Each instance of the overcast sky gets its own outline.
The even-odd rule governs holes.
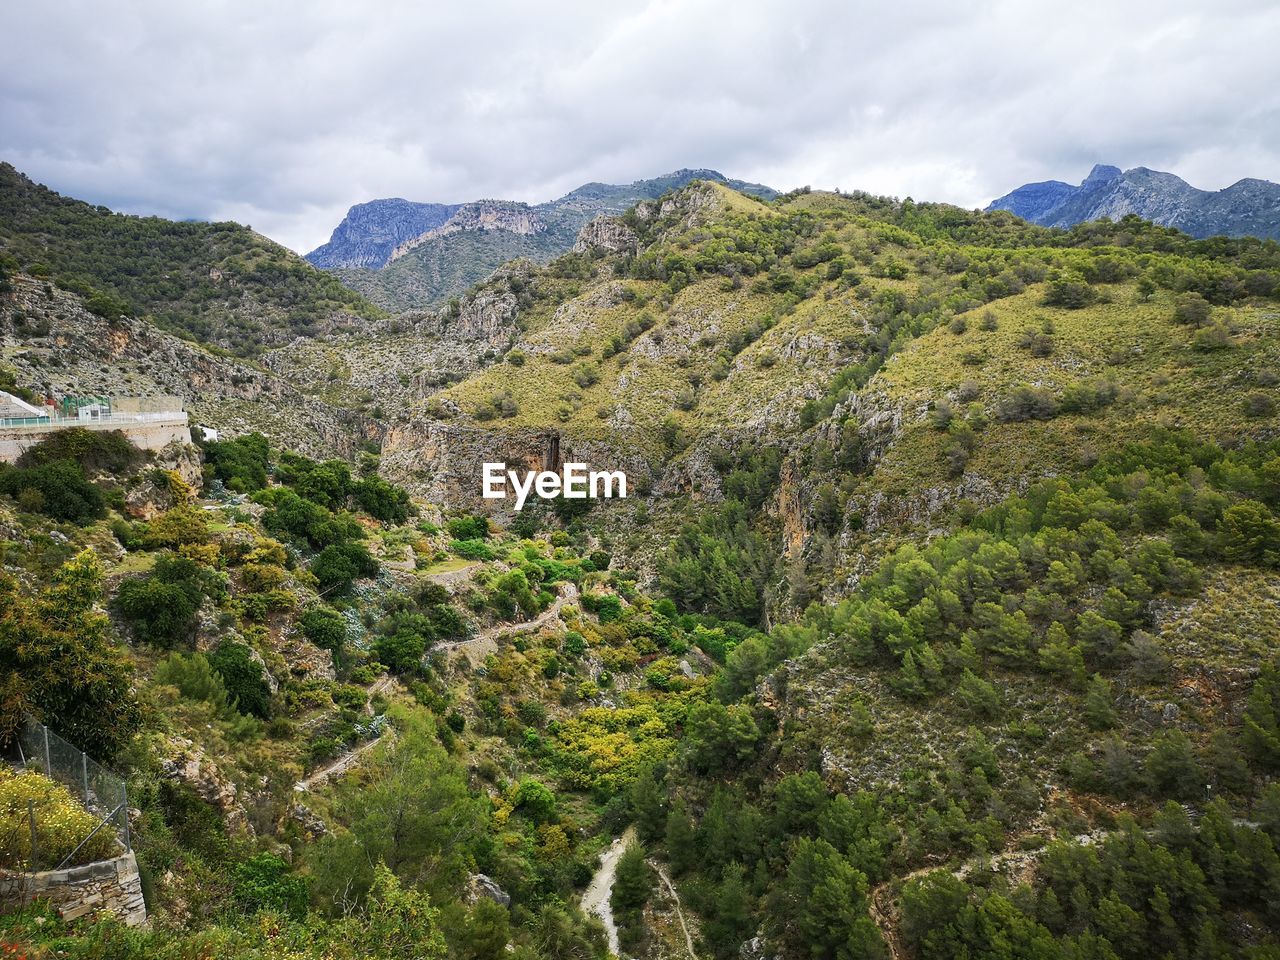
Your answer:
[[[488,196],[542,202],[589,180],[626,182],[683,167],[704,167],[785,189],[808,184],[980,206],[1027,180],[1081,180],[1095,162],[1170,170],[1203,188],[1218,189],[1248,175],[1280,181],[1280,7],[1271,0],[1196,2],[844,2],[840,0],[629,2],[330,2],[30,1],[4,10],[5,55],[0,61],[0,158],[60,192],[129,212],[239,220],[301,252],[321,244],[351,204],[379,196],[454,203]]]

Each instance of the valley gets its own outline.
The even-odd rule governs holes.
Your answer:
[[[503,228],[472,204],[355,209],[318,261],[361,294],[237,226],[184,224],[172,253],[107,257],[81,235],[107,221],[119,237],[168,229],[59,198],[4,168],[0,241],[0,389],[31,401],[81,394],[178,397],[209,437],[147,455],[122,438],[67,430],[0,469],[0,733],[32,714],[128,778],[131,826],[151,925],[127,930],[109,916],[66,919],[48,902],[7,912],[0,933],[33,956],[562,958],[1119,958],[1276,955],[1280,904],[1280,249],[1274,240],[1197,238],[1132,217],[1051,229],[1004,212],[804,189],[778,196],[693,170],[619,189],[592,184]],[[529,477],[579,463],[626,472],[626,497],[484,498],[485,463]],[[555,247],[489,243],[498,231]]]

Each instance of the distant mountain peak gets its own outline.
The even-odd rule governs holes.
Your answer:
[[[1029,221],[1045,226],[1065,228],[1104,217],[1115,220],[1131,213],[1200,238],[1219,235],[1280,239],[1280,185],[1264,180],[1247,178],[1219,191],[1199,190],[1174,174],[1139,166],[1123,171],[1112,165],[1097,164],[1077,187],[1057,180],[1026,184],[990,203],[987,210],[1006,210]]]
[[[1123,175],[1123,171],[1118,167],[1110,165],[1099,164],[1095,164],[1089,174],[1085,179],[1084,184],[1106,182],[1119,178]]]
[[[436,306],[487,276],[504,262],[519,256],[543,263],[571,251],[581,229],[598,216],[619,214],[641,201],[655,199],[697,180],[713,181],[767,201],[779,193],[764,185],[731,179],[711,168],[682,168],[664,175],[627,184],[586,182],[558,199],[534,205],[491,198],[460,205],[416,204],[403,199],[379,200],[353,206],[327,245],[307,255],[307,260],[326,269],[339,270],[342,281],[391,311]]]

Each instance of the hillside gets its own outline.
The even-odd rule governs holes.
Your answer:
[[[570,250],[581,227],[597,216],[620,213],[642,200],[656,198],[696,179],[715,180],[740,191],[769,200],[777,194],[768,187],[728,179],[713,170],[681,170],[664,176],[622,185],[588,183],[556,200],[536,205],[486,199],[454,208],[449,219],[402,240],[390,250],[382,263],[362,263],[353,251],[359,248],[354,229],[307,256],[315,265],[332,269],[342,281],[388,310],[438,307],[480,281],[504,262],[522,257],[542,264]]]
[[[1245,179],[1216,192],[1196,189],[1175,175],[1140,167],[1122,172],[1118,167],[1097,165],[1078,187],[1057,180],[1025,185],[992,202],[986,210],[1007,210],[1035,224],[1064,228],[1105,217],[1116,221],[1130,214],[1201,238],[1219,235],[1231,237],[1253,236],[1280,240],[1280,185],[1260,179]]]
[[[126,956],[531,958],[999,958],[1271,957],[1280,943],[1280,665],[1273,640],[1280,629],[1280,247],[1266,240],[1199,239],[1134,218],[1058,230],[937,204],[802,191],[763,201],[705,179],[590,222],[559,257],[511,262],[445,306],[295,339],[250,362],[217,357],[139,321],[92,320],[83,298],[23,273],[4,277],[5,355],[15,389],[178,391],[235,436],[184,453],[186,469],[73,436],[0,471],[3,550],[0,722],[33,710],[126,771],[153,924],[142,932],[33,907],[1,920],[3,933],[31,955],[101,956],[104,943]],[[482,461],[541,468],[573,459],[626,470],[634,486],[627,500],[538,502],[520,513],[478,498]]]
[[[30,180],[6,163],[0,163],[0,257],[29,274],[51,278],[58,286],[85,295],[101,314],[149,316],[164,329],[242,356],[256,355],[264,345],[381,315],[369,302],[284,248],[238,224],[186,222],[123,215],[62,196]]]

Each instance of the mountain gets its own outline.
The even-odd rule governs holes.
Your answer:
[[[10,164],[0,162],[0,257],[15,267],[89,297],[89,304],[105,314],[146,314],[163,328],[241,356],[256,355],[267,345],[353,322],[376,319],[382,313],[364,298],[278,244],[236,223],[177,222],[157,217],[128,216],[62,196],[28,179]]]
[[[1280,240],[1280,184],[1258,179],[1245,179],[1217,192],[1196,189],[1175,175],[1139,167],[1123,172],[1115,166],[1097,165],[1078,187],[1057,180],[1026,184],[991,203],[986,210],[1006,210],[1035,224],[1063,228],[1105,217],[1116,220],[1132,214],[1164,226],[1174,227],[1196,238],[1223,235],[1231,237],[1251,236]]]
[[[500,200],[484,200],[451,208],[450,216],[388,246],[384,238],[390,235],[386,223],[356,213],[364,207],[380,208],[383,203],[401,204],[406,201],[376,201],[353,208],[328,244],[306,255],[310,263],[330,270],[346,284],[391,311],[439,306],[478,282],[503,263],[521,257],[543,264],[569,251],[580,229],[596,216],[619,213],[643,199],[653,199],[698,179],[719,182],[748,195],[770,200],[778,194],[769,187],[726,178],[716,170],[684,169],[663,176],[626,185],[587,183],[556,200],[536,205]],[[445,209],[440,205],[416,205]]]
[[[765,202],[706,179],[588,222],[565,258],[511,261],[440,309],[339,325],[236,361],[157,330],[148,319],[99,317],[87,296],[0,263],[0,389],[26,393],[177,392],[224,431],[220,441],[150,460],[108,433],[64,432],[0,469],[1,740],[31,712],[73,741],[87,736],[128,782],[132,836],[153,923],[136,931],[16,904],[4,935],[22,955],[100,956],[106,938],[130,956],[389,960],[393,957],[758,958],[1271,957],[1280,945],[1280,657],[1280,246],[1253,238],[1202,240],[1138,219],[1063,232],[949,205],[799,190]],[[0,791],[49,799],[0,808],[0,860],[18,871],[33,811],[44,857],[74,856],[83,767],[61,764],[70,794],[0,764]],[[483,463],[556,472],[570,461],[628,473],[626,499],[535,499],[522,510],[480,497]],[[488,204],[400,257],[457,237],[538,237],[527,209]]]
[[[445,223],[460,208],[457,204],[416,203],[397,198],[370,201],[353,206],[333,233],[329,241],[305,256],[314,266],[325,269],[346,268],[380,268],[384,266],[397,246]]]

